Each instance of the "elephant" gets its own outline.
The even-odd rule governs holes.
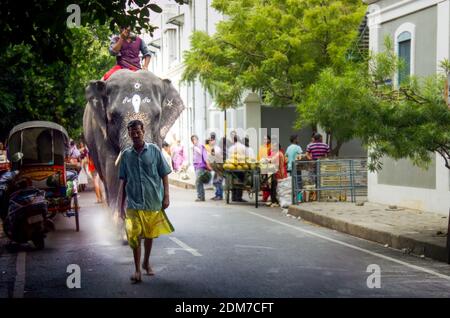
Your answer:
[[[97,171],[104,185],[107,204],[114,212],[117,207],[117,200],[119,188],[118,168],[119,154],[128,147],[132,146],[132,141],[128,136],[127,123],[134,119],[139,119],[144,123],[145,141],[153,143],[160,147],[167,133],[184,109],[184,104],[179,94],[171,82],[166,79],[161,79],[149,71],[140,70],[135,72],[125,69],[116,72],[106,81],[98,80],[89,82],[85,92],[85,96],[87,100],[83,118],[83,125],[84,139]]]

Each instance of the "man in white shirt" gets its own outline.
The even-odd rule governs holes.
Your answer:
[[[240,140],[239,136],[235,135],[234,136],[234,143],[228,150],[228,158],[229,158],[236,155],[238,157],[247,157],[247,148],[240,141]],[[233,190],[232,191],[232,201],[239,202],[248,202],[242,198],[243,193],[242,189],[235,189]],[[242,183],[245,176],[243,172],[235,172],[236,177],[237,177]]]

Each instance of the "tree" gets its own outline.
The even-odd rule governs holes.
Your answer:
[[[32,46],[28,44],[10,45],[4,54],[0,54],[0,135],[2,139],[6,137],[8,132],[14,125],[27,120],[48,120],[57,122],[67,128],[71,136],[78,137],[81,131],[83,110],[85,105],[84,90],[89,80],[101,77],[104,72],[114,64],[114,58],[106,51],[109,44],[109,31],[107,26],[89,26],[69,29],[68,39],[72,42],[69,59],[70,63],[58,61],[49,64],[45,64],[40,56],[34,54]]]
[[[381,160],[386,155],[395,159],[408,158],[418,165],[425,167],[430,161],[430,155],[436,152],[444,159],[446,167],[450,169],[450,112],[444,98],[445,75],[441,74],[424,77],[413,77],[394,88],[391,80],[396,72],[403,67],[403,63],[396,56],[388,37],[385,42],[386,51],[372,56],[366,63],[349,63],[344,71],[338,72],[326,68],[320,75],[318,80],[308,91],[308,96],[299,107],[299,126],[314,122],[336,133],[343,141],[359,137],[370,150],[370,170],[377,170],[382,167]],[[442,63],[443,67],[450,65],[447,60]]]
[[[71,42],[67,32],[67,20],[71,13],[67,8],[75,1],[69,0],[31,0],[26,2],[11,0],[1,0],[0,5],[0,47],[2,51],[10,45],[21,44],[31,45],[33,52],[41,56],[44,62],[48,63],[59,60],[68,61],[67,48],[70,48]],[[156,29],[150,24],[149,17],[150,11],[161,12],[161,8],[152,1],[142,0],[79,0],[75,2],[80,8],[82,25],[109,25],[110,31],[114,31],[117,25],[129,24],[134,25],[136,31],[145,30],[151,33]],[[181,5],[183,0],[174,0]]]
[[[84,90],[89,80],[98,78],[115,63],[107,51],[110,33],[117,32],[117,25],[132,24],[136,31],[145,30],[151,33],[156,28],[149,23],[149,10],[161,12],[161,8],[154,3],[144,0],[83,0],[77,1],[81,11],[81,26],[74,28],[67,27],[66,23],[70,13],[66,10],[73,1],[59,0],[32,0],[25,3],[19,1],[5,0],[0,2],[0,137],[2,141],[14,125],[27,120],[48,120],[57,122],[67,128],[72,137],[78,137],[81,132],[83,110],[85,105]],[[181,5],[184,0],[174,0]]]
[[[195,32],[191,39],[191,50],[185,53],[185,71],[183,75],[183,81],[194,81],[197,77],[215,99],[218,105],[225,108],[235,106],[245,90],[264,91],[266,103],[276,106],[281,106],[298,103],[303,99],[306,89],[316,80],[319,73],[324,67],[342,68],[345,63],[346,52],[357,36],[357,29],[365,12],[365,5],[359,0],[336,1],[306,0],[214,0],[211,5],[229,18],[225,21],[221,21],[217,26],[217,32],[211,36],[203,32]]]

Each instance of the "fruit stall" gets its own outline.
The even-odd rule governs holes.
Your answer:
[[[214,168],[222,171],[225,181],[225,186],[224,188],[227,205],[230,203],[230,193],[234,190],[241,190],[248,193],[250,198],[254,198],[256,208],[258,208],[258,196],[261,189],[261,180],[265,180],[276,170],[275,165],[264,159],[259,162],[256,159],[243,157],[233,155],[222,164],[216,163]]]

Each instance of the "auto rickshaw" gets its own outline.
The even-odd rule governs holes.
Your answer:
[[[76,167],[66,162],[66,156],[68,152],[69,144],[69,138],[66,130],[61,126],[55,123],[46,121],[30,121],[15,126],[10,132],[7,144],[7,151],[12,171],[19,171],[17,178],[27,180],[29,185],[41,190],[45,191],[45,199],[48,205],[48,218],[53,219],[59,212],[68,217],[75,216],[76,227],[76,231],[79,231],[79,210],[76,179],[77,175]]]

